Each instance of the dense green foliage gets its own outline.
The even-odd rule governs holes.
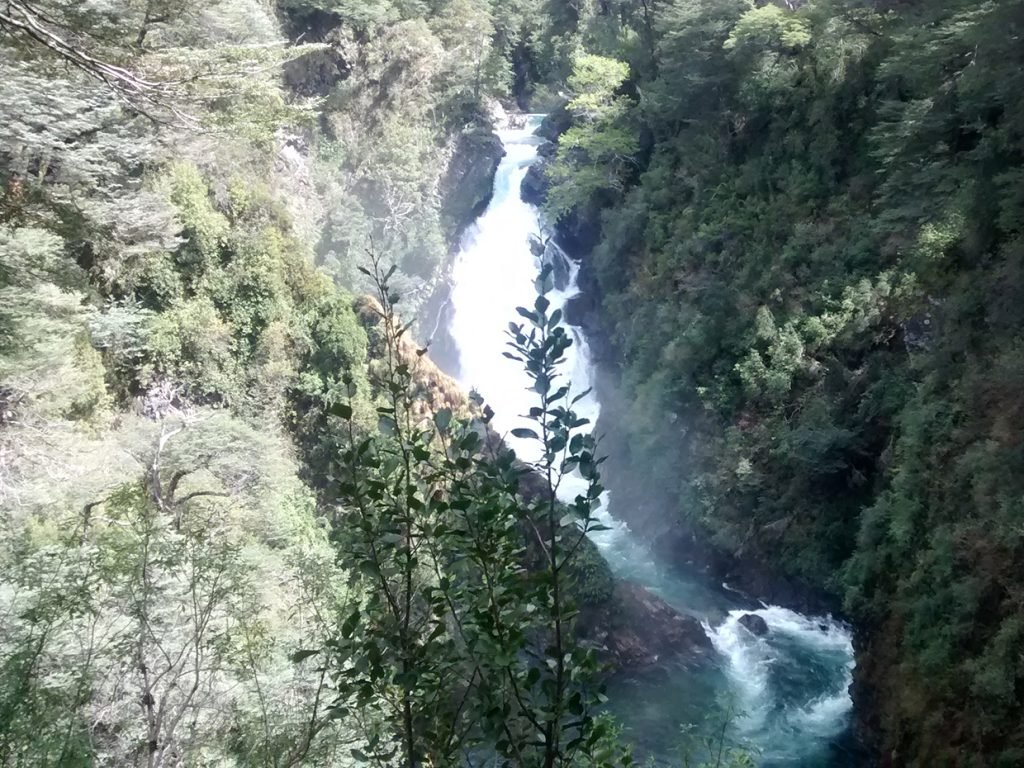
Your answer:
[[[367,339],[349,300],[313,269],[310,251],[277,191],[285,181],[274,169],[275,134],[281,121],[306,120],[306,104],[288,102],[275,73],[295,54],[276,42],[277,22],[258,3],[120,3],[116,14],[84,4],[11,4],[6,11],[61,36],[70,49],[54,50],[2,23],[5,95],[0,174],[0,290],[3,294],[0,445],[2,643],[0,653],[0,765],[330,764],[346,755],[350,729],[328,728],[325,675],[288,659],[293,650],[329,639],[345,582],[283,426],[296,390],[326,397],[324,377],[307,361],[329,322],[333,344],[317,344],[323,371],[365,369]],[[121,82],[106,77],[108,65],[124,73]],[[189,72],[188,85],[161,86]]]
[[[599,487],[593,440],[551,383],[569,340],[539,297],[529,329],[512,340],[536,376],[543,494],[523,498],[519,485],[529,469],[504,450],[466,397],[412,344],[393,307],[404,288],[412,292],[411,317],[444,267],[463,212],[442,200],[439,188],[465,133],[487,133],[484,116],[494,97],[510,93],[514,50],[529,32],[521,8],[477,0],[378,3],[143,0],[119,3],[10,0],[0,11],[0,67],[5,80],[0,155],[0,766],[140,766],[461,765],[470,751],[496,751],[526,767],[629,765],[610,720],[594,716],[600,689],[597,663],[574,633],[574,594],[596,601],[609,590],[607,568],[585,539]],[[592,485],[570,512],[553,500],[555,476],[580,466]],[[399,262],[386,276],[359,267],[380,249]],[[280,37],[295,28],[319,42],[289,46]],[[379,302],[355,296],[368,285],[380,288]]]
[[[379,763],[457,765],[473,753],[491,751],[518,766],[630,765],[629,755],[606,743],[612,732],[593,712],[600,700],[594,652],[575,643],[572,616],[573,565],[589,531],[601,528],[590,514],[601,491],[594,437],[579,431],[587,422],[572,412],[567,387],[562,387],[558,369],[571,342],[543,294],[551,288],[550,274],[541,275],[535,309],[526,312],[530,327],[512,326],[511,345],[533,381],[537,405],[529,415],[537,428],[517,430],[538,443],[542,458],[531,468],[495,445],[487,426],[490,416],[460,420],[447,408],[425,414],[414,380],[423,352],[414,356],[402,342],[407,330],[396,319],[387,274],[375,263],[373,275],[379,289],[376,312],[384,348],[382,377],[386,391],[378,408],[380,435],[361,436],[354,423],[355,405],[351,400],[331,410],[348,428],[348,442],[337,458],[341,506],[333,518],[337,546],[354,588],[345,622],[323,651],[336,679],[335,713],[352,713],[367,741],[358,754]],[[578,469],[589,485],[567,512],[553,496],[563,474]],[[537,472],[544,492],[525,500],[520,490],[524,474]]]
[[[592,52],[630,63],[629,80],[617,93],[630,104],[621,120],[643,141],[626,188],[609,196],[610,184],[579,206],[603,206],[603,240],[593,257],[610,331],[622,357],[628,458],[615,476],[616,488],[643,500],[623,514],[650,532],[697,527],[732,552],[742,552],[840,596],[867,633],[859,675],[895,765],[1018,765],[1024,754],[1021,643],[1024,541],[1022,532],[1021,289],[1024,157],[1024,49],[1019,44],[1024,8],[1020,2],[862,3],[822,0],[790,7],[725,0],[663,0],[650,3],[604,2],[579,30]],[[606,166],[600,150],[571,156],[586,187]]]
[[[559,139],[557,162],[547,172],[552,183],[547,202],[548,213],[556,219],[586,205],[606,192],[620,192],[634,156],[640,149],[631,127],[624,124],[631,101],[618,93],[629,74],[628,65],[616,60],[590,54],[580,54],[575,60],[568,84],[573,96],[566,107],[573,119],[573,124]]]
[[[697,530],[715,544],[834,594],[863,629],[857,692],[896,765],[1019,765],[1024,759],[1024,576],[1021,329],[1024,322],[1024,3],[692,0],[86,0],[7,0],[0,8],[0,725],[0,765],[218,765],[457,764],[465,751],[494,749],[521,766],[626,763],[611,723],[596,717],[595,664],[572,635],[573,600],[598,604],[613,592],[606,565],[582,537],[600,490],[593,444],[551,381],[566,342],[542,295],[511,338],[539,397],[534,419],[545,494],[521,494],[522,468],[485,436],[487,418],[421,356],[393,305],[414,321],[442,276],[461,229],[489,191],[465,183],[460,153],[491,152],[490,114],[499,99],[542,110],[562,102],[571,122],[549,167],[549,213],[603,234],[587,265],[596,277],[626,396],[609,423],[623,438],[611,470],[624,517],[651,536]],[[550,491],[561,470],[577,470],[593,483],[574,510],[556,504]],[[359,270],[382,252],[397,264],[393,272]]]

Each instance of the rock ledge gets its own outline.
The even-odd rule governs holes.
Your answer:
[[[581,617],[580,628],[583,635],[596,644],[604,656],[619,669],[651,667],[660,662],[684,656],[703,656],[714,648],[697,619],[681,613],[638,583],[627,581],[616,582],[612,597],[604,607],[585,611]]]

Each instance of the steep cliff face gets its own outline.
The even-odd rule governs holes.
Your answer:
[[[864,5],[690,2],[659,31],[637,24],[635,32],[654,32],[647,63],[606,45],[604,70],[628,58],[630,80],[616,95],[627,100],[610,132],[588,124],[573,134],[574,147],[590,142],[569,183],[608,179],[601,148],[619,135],[638,137],[635,168],[601,216],[602,238],[592,258],[603,294],[598,302],[619,352],[621,397],[602,394],[604,425],[618,449],[606,472],[634,529],[667,545],[670,556],[789,606],[842,605],[859,627],[854,692],[862,735],[895,765],[1020,765],[1024,759],[1024,666],[1010,648],[1021,645],[1024,543],[1019,524],[1022,470],[1021,237],[1021,165],[1023,48],[1004,30],[1020,28],[1023,6],[1016,1],[984,5],[966,2]],[[591,104],[596,66],[573,73]],[[584,324],[591,310],[570,313]]]
[[[441,195],[445,234],[450,248],[457,248],[463,232],[484,210],[492,197],[495,174],[505,153],[500,140],[490,125],[481,119],[452,136],[449,142],[449,158],[446,170],[441,180],[439,190]]]
[[[318,112],[316,123],[308,126],[303,151],[317,161],[316,185],[324,203],[316,245],[318,264],[339,283],[358,293],[371,289],[359,267],[367,261],[367,247],[384,254],[398,266],[394,284],[402,292],[404,312],[431,326],[450,261],[463,231],[489,201],[493,177],[503,152],[492,125],[488,106],[506,94],[502,82],[479,82],[470,72],[480,57],[502,57],[490,35],[478,36],[455,23],[452,8],[419,6],[401,13],[387,3],[362,8],[360,3],[335,5],[327,12],[320,3],[295,0],[282,6],[283,29],[288,39],[319,44],[309,54],[288,64],[283,78],[295,102],[313,104]]]

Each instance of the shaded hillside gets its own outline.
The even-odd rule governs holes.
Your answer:
[[[598,57],[578,58],[570,107],[575,119],[549,172],[552,212],[569,211],[570,236],[583,224],[603,237],[587,260],[601,295],[604,322],[621,361],[622,404],[609,423],[623,438],[613,482],[630,501],[619,512],[652,537],[676,536],[682,557],[691,554],[690,533],[840,599],[863,630],[855,694],[865,723],[895,765],[1016,765],[1021,759],[1022,668],[1015,651],[1022,625],[1021,452],[1020,386],[1022,174],[1022,5],[1016,2],[867,4],[830,1],[759,5],[676,0],[653,4],[610,3],[578,19],[578,35]]]

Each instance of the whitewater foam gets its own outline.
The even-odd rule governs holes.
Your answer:
[[[705,623],[705,630],[713,645],[725,660],[724,671],[734,684],[740,716],[738,726],[742,732],[752,736],[769,727],[828,738],[838,735],[845,729],[853,704],[849,692],[854,666],[854,654],[850,630],[846,625],[829,617],[808,617],[778,606],[770,606],[756,610],[732,610],[717,628]],[[773,665],[784,663],[787,649],[782,647],[782,642],[789,642],[798,650],[821,658],[836,657],[845,673],[825,691],[802,702],[780,707],[781,696],[773,687]],[[747,613],[764,619],[769,632],[760,638],[744,627],[740,620]]]

